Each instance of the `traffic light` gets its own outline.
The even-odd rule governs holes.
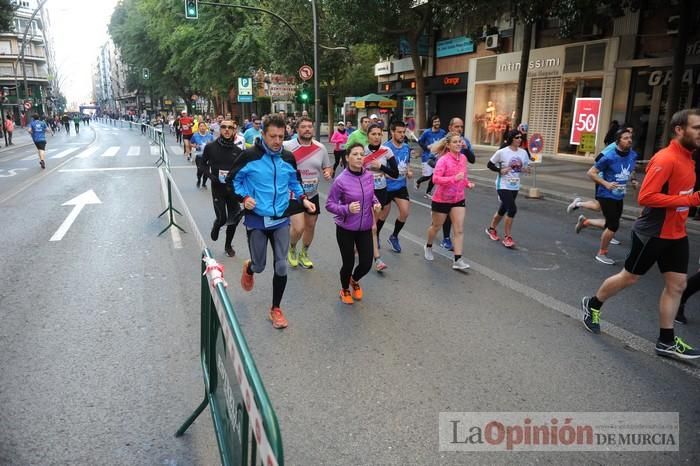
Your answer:
[[[150,72],[148,68],[143,68],[142,73],[143,79],[145,80],[149,80],[150,78]]]
[[[300,98],[303,102],[307,102],[308,100],[309,95],[307,90],[305,89],[303,89],[300,94]]]
[[[307,104],[312,100],[312,96],[307,84],[303,83],[297,90],[296,95],[296,101],[300,104]]]
[[[185,0],[185,19],[198,19],[198,0]]]

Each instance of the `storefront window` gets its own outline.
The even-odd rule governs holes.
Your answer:
[[[563,95],[559,135],[558,153],[576,154],[579,146],[570,144],[573,116],[576,98],[591,97],[602,97],[603,78],[590,78],[582,79],[568,78],[563,81],[562,95]],[[603,130],[602,134],[606,133]],[[601,134],[600,127],[599,134]]]
[[[475,89],[474,108],[474,143],[495,146],[499,146],[503,139],[503,135],[507,128],[511,128],[516,106],[517,83],[507,84],[489,84],[477,85]]]

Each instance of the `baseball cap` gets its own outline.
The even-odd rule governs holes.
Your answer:
[[[371,114],[370,117],[370,119],[378,119],[378,118],[377,114]]]
[[[179,113],[183,114],[187,114],[187,111],[185,110],[183,110]]]

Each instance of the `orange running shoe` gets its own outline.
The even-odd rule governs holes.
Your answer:
[[[278,329],[282,329],[288,327],[288,322],[283,313],[280,307],[272,307],[269,314],[269,318],[271,321],[274,328]]]
[[[349,289],[341,289],[340,292],[340,298],[343,304],[352,305],[354,302],[353,298]]]
[[[249,292],[253,289],[254,285],[254,275],[247,272],[249,264],[252,262],[249,258],[248,260],[244,261],[241,278],[241,285],[244,290]]]
[[[362,300],[363,296],[363,291],[359,283],[355,281],[351,278],[350,283],[350,284],[352,288],[352,298],[355,300]]]

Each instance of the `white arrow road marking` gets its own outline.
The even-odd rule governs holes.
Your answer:
[[[119,150],[119,146],[110,146],[102,155],[102,157],[115,157]]]
[[[93,153],[97,151],[97,147],[90,147],[90,148],[77,155],[77,158],[86,158],[90,157]]]
[[[142,149],[138,146],[130,146],[128,151],[127,156],[139,156],[140,154],[140,149]]]
[[[17,171],[26,170],[28,169],[26,168],[18,168],[14,169],[10,169],[6,170],[7,172],[7,174],[5,174],[1,173],[5,170],[1,169],[0,170],[0,178],[2,178],[11,177],[17,175]]]
[[[54,234],[49,241],[61,241],[85,205],[90,204],[101,204],[101,202],[92,189],[91,189],[61,205],[65,206],[68,205],[73,205],[74,207],[70,213]]]

